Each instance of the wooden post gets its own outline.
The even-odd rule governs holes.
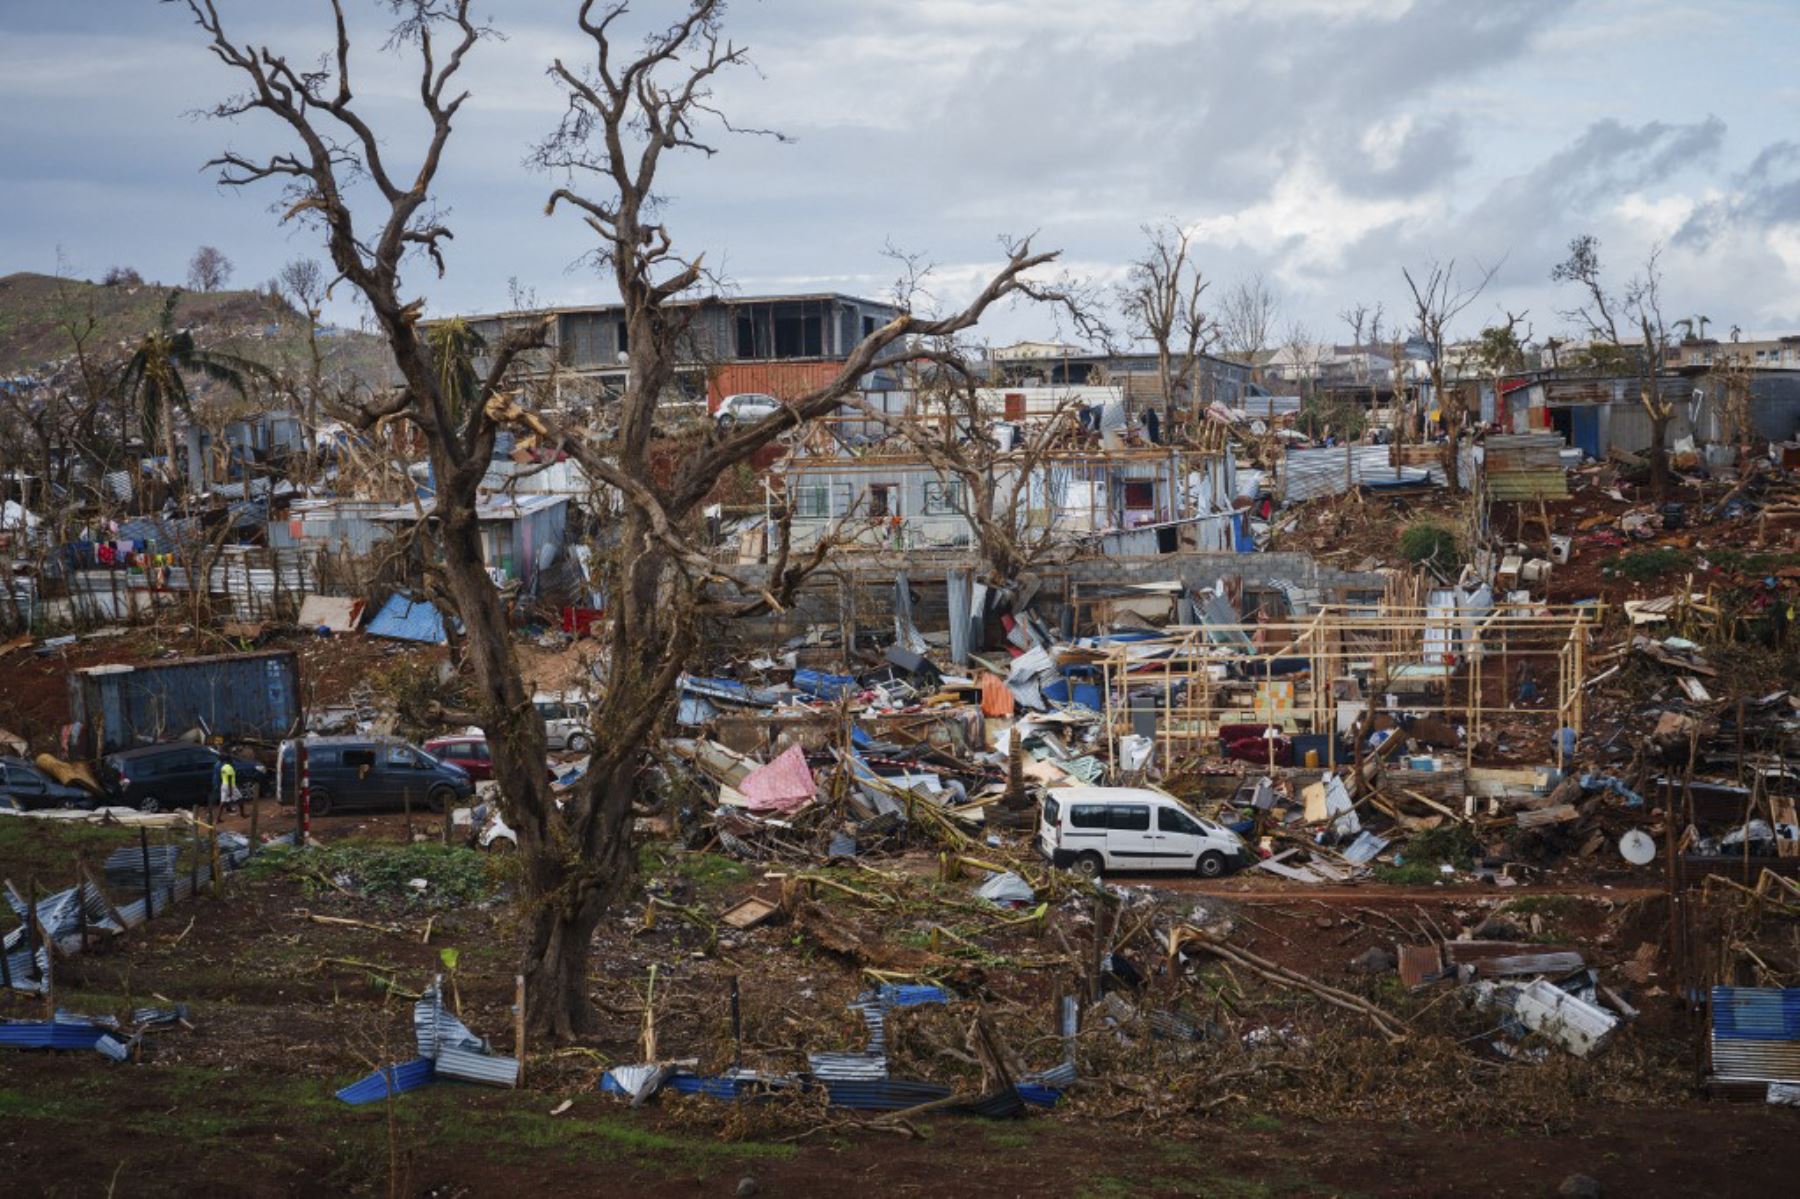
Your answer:
[[[143,873],[142,880],[145,908],[145,920],[147,924],[154,914],[153,907],[153,892],[147,828],[140,827],[140,838],[141,860]]]
[[[249,825],[249,851],[253,856],[258,847],[258,832],[260,801],[260,794],[250,800]],[[277,776],[279,779],[279,759],[277,765]]]
[[[210,831],[210,842],[212,881],[212,895],[215,900],[222,897],[223,883],[223,877],[221,857],[219,845],[219,829],[215,822]]]
[[[446,846],[450,845],[452,840],[453,822],[452,804],[446,802],[442,816],[442,843]],[[472,828],[472,834],[480,831]]]
[[[200,833],[198,821],[196,820],[191,826],[190,851],[190,898],[198,899],[198,868],[200,853]]]
[[[93,878],[83,864],[80,868],[82,876],[95,891],[99,893],[110,917],[119,927],[121,931],[125,930],[128,926],[122,914],[113,904],[105,889]]]
[[[84,955],[89,950],[89,932],[80,856],[78,852],[75,856],[74,888],[79,926],[80,950]]]
[[[403,788],[404,835],[406,844],[411,844],[413,839],[413,829],[411,819],[411,788],[410,784]]]
[[[517,1084],[522,1086],[524,1082],[526,1057],[525,1047],[526,1009],[526,983],[524,974],[517,974],[515,978],[514,1028],[515,1040],[515,1054],[518,1064]]]

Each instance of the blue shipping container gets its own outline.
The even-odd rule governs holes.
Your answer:
[[[136,664],[109,664],[72,671],[68,677],[71,719],[80,726],[77,743],[93,757],[131,746],[176,738],[200,726],[208,735],[273,742],[296,734],[301,722],[299,666],[295,652],[282,650]]]

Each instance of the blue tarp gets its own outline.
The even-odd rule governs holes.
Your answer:
[[[429,601],[415,600],[398,592],[389,598],[380,611],[366,626],[365,631],[371,635],[418,642],[442,644],[447,641],[443,616]]]
[[[1247,513],[1239,512],[1233,515],[1234,547],[1238,553],[1255,553],[1257,548]]]
[[[855,678],[851,676],[837,675],[802,669],[794,672],[793,684],[795,688],[813,697],[823,699],[837,699],[857,692],[859,687]]]

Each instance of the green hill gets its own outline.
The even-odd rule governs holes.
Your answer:
[[[88,350],[106,360],[122,358],[132,344],[157,323],[170,288],[158,284],[110,285],[23,272],[0,277],[0,376],[48,374],[73,353],[67,323],[95,321],[95,331]],[[202,346],[233,352],[276,369],[304,375],[309,361],[306,317],[285,303],[258,291],[184,292],[177,304],[176,324],[191,328]],[[326,375],[375,382],[387,381],[393,372],[384,342],[373,335],[347,330],[320,337]]]

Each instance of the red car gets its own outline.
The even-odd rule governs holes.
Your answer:
[[[492,763],[489,749],[485,738],[479,735],[460,735],[434,739],[426,742],[423,748],[435,757],[463,768],[473,781],[483,781],[492,779]]]

